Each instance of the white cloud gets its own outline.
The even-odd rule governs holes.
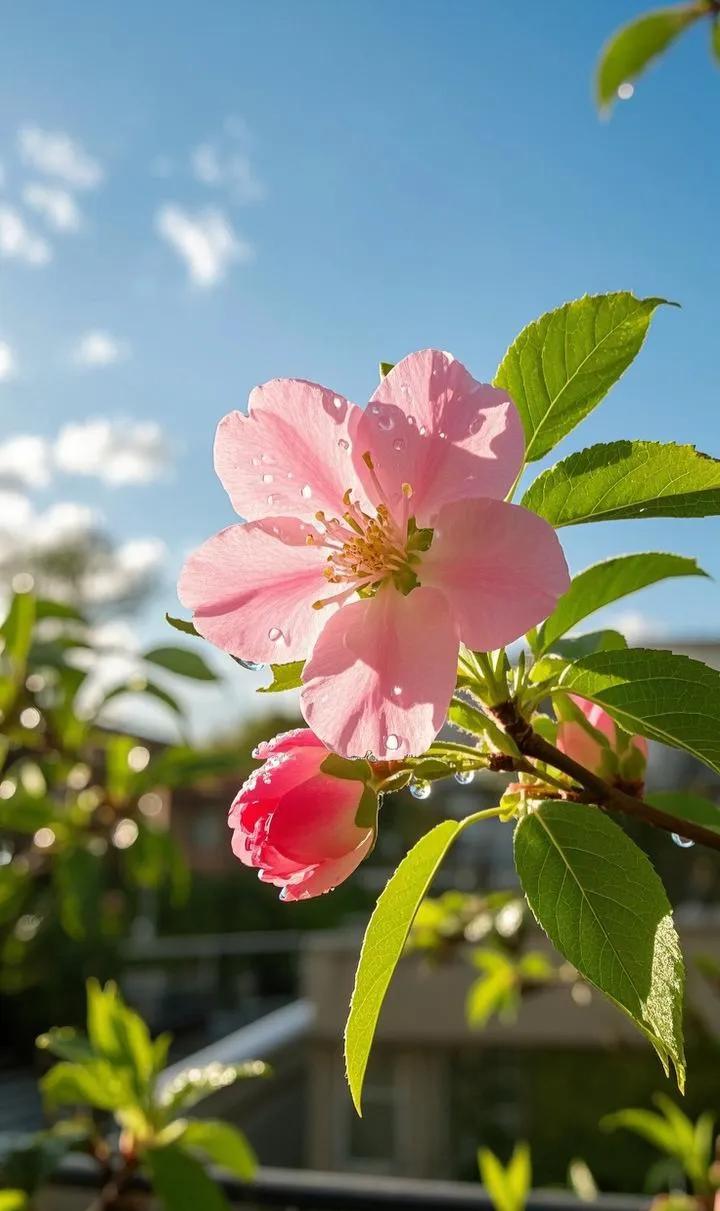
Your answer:
[[[192,281],[202,288],[209,288],[222,281],[232,263],[248,261],[252,256],[252,247],[238,236],[226,216],[219,210],[210,207],[193,215],[173,204],[166,204],[156,214],[156,229],[161,236],[171,244],[184,261]]]
[[[49,443],[41,437],[32,435],[17,435],[0,444],[0,489],[19,487],[25,489],[45,487],[49,483],[51,459]]]
[[[84,189],[97,188],[104,176],[102,166],[65,132],[52,132],[28,125],[18,131],[18,146],[22,161],[43,174],[60,178],[73,188]]]
[[[148,482],[155,479],[165,471],[170,461],[170,449],[162,430],[156,422],[125,422],[96,419],[87,422],[67,425],[61,431],[55,444],[54,453],[56,465],[64,472],[97,477],[112,485]]]
[[[85,368],[98,367],[105,367],[125,359],[129,354],[129,348],[126,343],[101,330],[92,330],[84,334],[80,339],[72,355],[72,359],[77,365]]]
[[[248,155],[241,151],[223,152],[216,144],[208,142],[200,145],[193,150],[191,157],[191,165],[193,174],[198,181],[210,187],[227,187],[239,203],[248,203],[260,200],[265,196],[265,188],[257,176]]]
[[[64,188],[34,182],[25,186],[22,197],[27,206],[39,213],[51,228],[61,232],[77,232],[82,224],[81,214],[73,195]]]
[[[166,556],[166,546],[160,539],[148,538],[131,540],[115,548],[105,566],[88,572],[82,579],[82,593],[83,599],[94,604],[107,604],[142,590],[143,586],[151,582]]]
[[[10,345],[4,341],[0,341],[0,382],[5,382],[15,377],[17,373],[17,365],[14,353]]]
[[[0,257],[20,260],[32,266],[42,266],[52,259],[52,250],[48,242],[30,230],[21,214],[11,206],[3,205],[0,209]]]
[[[610,614],[603,625],[618,630],[626,639],[630,645],[643,643],[649,640],[658,641],[667,635],[668,629],[666,624],[651,617],[641,611],[630,610],[614,614]]]

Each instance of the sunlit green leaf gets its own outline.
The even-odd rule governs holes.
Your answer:
[[[507,391],[521,413],[526,439],[526,460],[530,462],[543,457],[599,403],[637,355],[644,341],[655,308],[668,301],[658,298],[638,299],[628,291],[602,295],[582,297],[542,316],[522,330],[505,355],[495,376],[494,385]]]
[[[462,822],[447,820],[440,823],[417,842],[400,864],[379,898],[367,928],[358,964],[345,1035],[345,1053],[348,1082],[356,1109],[360,1114],[363,1081],[377,1022],[384,998],[396,965],[402,954],[414,916],[443,858],[462,828]]]
[[[633,81],[688,27],[707,12],[705,5],[694,0],[690,3],[677,4],[647,13],[633,20],[615,32],[603,48],[598,63],[596,82],[597,101],[600,107],[609,107],[616,99],[619,87],[624,83]]]
[[[179,632],[200,638],[199,634],[192,621],[171,616],[166,612],[165,619],[168,624]]]
[[[302,673],[305,661],[295,661],[284,664],[274,664],[270,666],[273,677],[271,684],[267,686],[259,687],[257,693],[273,693],[301,687],[302,683]]]
[[[183,1148],[201,1152],[208,1161],[221,1167],[242,1180],[249,1180],[253,1177],[257,1167],[257,1159],[244,1134],[232,1124],[216,1120],[194,1120],[188,1122],[177,1141]]]
[[[694,447],[643,441],[619,441],[595,445],[570,456],[541,474],[528,489],[522,500],[523,506],[544,517],[556,528],[592,522],[633,518],[674,517],[699,517],[720,514],[720,461],[697,451]]]
[[[584,804],[547,801],[519,822],[515,834],[515,857],[518,874],[534,916],[557,948],[584,978],[601,990],[636,1022],[655,1048],[667,1072],[671,1061],[682,1089],[685,1069],[682,1030],[684,968],[669,903],[661,882],[648,859],[623,830],[597,808]]]
[[[478,1149],[478,1165],[482,1182],[486,1189],[495,1211],[524,1211],[531,1184],[531,1167],[530,1152],[527,1144],[520,1142],[516,1146],[506,1169],[489,1149],[484,1148]]]
[[[557,654],[567,661],[574,661],[584,656],[599,651],[616,650],[628,647],[627,641],[619,632],[612,629],[606,629],[601,631],[591,632],[576,637],[557,639],[551,645],[552,652]]]
[[[270,1072],[268,1065],[261,1061],[248,1061],[243,1063],[227,1065],[219,1062],[214,1062],[203,1067],[192,1067],[181,1072],[163,1087],[159,1100],[168,1115],[189,1109],[197,1103],[240,1080],[268,1076]]]
[[[650,585],[669,578],[685,576],[707,576],[695,560],[677,555],[665,553],[638,553],[612,558],[591,566],[574,577],[569,589],[561,596],[552,614],[538,630],[536,651],[540,653],[552,647],[555,641],[580,622],[601,608]]]
[[[560,681],[561,688],[599,704],[630,734],[639,734],[691,753],[716,771],[720,773],[720,673],[698,661],[671,652],[645,649],[629,649],[621,651],[602,652],[582,658],[565,670]]]

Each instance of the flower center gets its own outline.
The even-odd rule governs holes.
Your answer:
[[[396,518],[385,500],[378,504],[374,516],[365,512],[352,497],[352,490],[348,488],[343,498],[346,509],[341,518],[327,518],[323,511],[314,515],[324,531],[322,535],[308,535],[306,541],[312,545],[321,545],[329,549],[324,574],[329,584],[347,587],[341,592],[313,603],[318,608],[356,592],[369,596],[390,579],[405,596],[419,584],[415,571],[421,552],[428,549],[432,538],[432,530],[418,530],[413,517],[408,516],[412,489],[409,484],[402,484],[403,506],[400,519]],[[374,471],[370,454],[363,456],[380,495],[382,491]]]

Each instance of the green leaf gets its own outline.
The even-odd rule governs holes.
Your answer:
[[[295,661],[283,664],[274,664],[270,666],[273,676],[273,680],[270,685],[258,688],[258,693],[273,693],[302,687],[302,673],[305,661]]]
[[[471,985],[466,998],[465,1011],[468,1025],[474,1028],[483,1028],[495,1013],[504,1018],[512,1017],[516,1011],[519,1000],[516,968],[512,960],[503,953],[487,948],[473,954],[473,963],[482,970],[483,974]]]
[[[684,1085],[685,1067],[682,1034],[684,967],[666,893],[649,860],[624,831],[597,808],[584,804],[546,801],[519,822],[515,834],[515,858],[518,874],[534,916],[557,948],[580,973],[634,1020],[655,1048],[667,1073],[671,1061],[681,1090]]]
[[[381,1007],[395,967],[402,954],[415,914],[442,860],[463,826],[462,822],[446,820],[436,826],[420,839],[404,858],[382,892],[368,924],[359,959],[345,1034],[345,1054],[348,1083],[357,1113],[361,1114],[362,1086],[375,1030]]]
[[[252,1179],[257,1168],[257,1159],[245,1136],[239,1129],[228,1123],[217,1120],[190,1120],[177,1141],[182,1147],[202,1152],[209,1161],[221,1167],[242,1180],[248,1181]]]
[[[0,651],[10,659],[14,672],[20,672],[24,669],[30,647],[36,614],[35,599],[31,593],[16,593],[12,599],[8,613],[0,629],[0,638],[4,641],[0,646]]]
[[[527,462],[542,458],[598,404],[631,363],[643,344],[653,312],[668,300],[658,298],[638,299],[628,291],[583,297],[545,314],[522,330],[505,355],[495,376],[494,385],[507,391],[520,412],[525,432]]]
[[[596,95],[599,107],[610,107],[615,100],[620,85],[635,79],[686,29],[696,20],[707,13],[705,5],[694,0],[688,4],[679,4],[647,13],[623,26],[613,34],[601,51],[596,76]]]
[[[670,815],[677,817],[679,822],[688,821],[716,831],[720,831],[720,805],[694,793],[682,791],[656,791],[646,794],[646,801]],[[682,832],[680,827],[677,832]]]
[[[720,17],[716,17],[712,25],[711,40],[711,52],[714,59],[717,64],[720,65]]]
[[[551,650],[568,661],[574,661],[586,655],[599,651],[615,650],[627,648],[627,641],[619,632],[612,629],[606,629],[601,631],[591,632],[580,636],[555,640],[551,646]]]
[[[381,380],[386,377],[394,367],[395,363],[384,362],[382,360],[379,364],[379,374]]]
[[[176,675],[196,680],[209,681],[217,681],[218,677],[210,668],[202,657],[196,652],[185,648],[169,647],[157,647],[143,654],[142,659],[165,669]]]
[[[46,1050],[61,1059],[80,1063],[93,1058],[93,1053],[86,1038],[70,1027],[53,1027],[36,1038],[36,1046],[41,1050]]]
[[[638,734],[691,753],[720,774],[720,673],[698,661],[666,651],[645,649],[628,649],[620,651],[601,652],[584,657],[566,669],[560,680],[560,688],[598,703],[630,734]]]
[[[161,1148],[149,1149],[144,1156],[150,1172],[153,1186],[167,1211],[229,1211],[229,1206],[220,1188],[208,1175],[201,1164],[175,1144]]]
[[[592,446],[570,456],[543,473],[530,485],[522,501],[523,506],[545,518],[556,528],[599,521],[657,517],[698,517],[720,514],[720,461],[697,451],[694,447],[643,441],[620,441]]]
[[[44,1098],[49,1105],[91,1106],[100,1109],[115,1110],[127,1101],[129,1094],[127,1079],[122,1071],[103,1059],[95,1059],[90,1061],[76,1062],[59,1062],[41,1079],[40,1086]]]
[[[674,577],[707,575],[693,559],[667,553],[638,553],[609,559],[590,567],[573,578],[570,588],[560,598],[553,612],[539,629],[536,650],[538,654],[552,647],[555,641],[578,623],[605,606],[659,581]]]
[[[187,620],[171,616],[166,611],[165,619],[168,624],[179,632],[193,636],[200,637],[198,632],[191,620]]]
[[[525,1142],[518,1142],[506,1169],[489,1149],[482,1148],[478,1150],[478,1165],[482,1182],[486,1189],[495,1211],[523,1211],[526,1204],[531,1182],[531,1169],[530,1150]]]
[[[142,1018],[125,1004],[115,984],[109,981],[103,988],[96,979],[90,979],[87,983],[88,1011],[88,1036],[94,1051],[111,1064],[128,1070],[132,1075],[134,1089],[138,1097],[144,1097],[148,1084],[155,1071],[155,1056],[148,1028]]]
[[[34,880],[28,867],[17,862],[13,862],[0,868],[0,923],[15,919],[19,915],[22,905],[32,889]]]
[[[6,1190],[0,1191],[0,1211],[28,1211],[29,1207],[29,1200],[27,1194],[22,1190]]]
[[[98,906],[102,882],[102,863],[86,849],[78,846],[63,851],[57,856],[52,873],[53,882],[57,896],[62,927],[71,938],[78,940],[97,931],[100,926]]]
[[[192,1068],[182,1071],[169,1083],[162,1088],[159,1099],[160,1104],[168,1117],[175,1114],[180,1110],[189,1109],[205,1098],[233,1084],[239,1080],[267,1076],[270,1071],[268,1065],[261,1061],[248,1061],[240,1064],[226,1065],[216,1062],[201,1068]]]
[[[116,686],[105,695],[96,710],[97,715],[109,702],[121,696],[131,694],[143,694],[154,698],[167,707],[177,716],[184,717],[184,709],[173,696],[161,687],[151,682],[142,682],[138,684],[134,679],[126,683]]]
[[[518,750],[511,738],[496,725],[487,715],[464,700],[456,697],[452,701],[448,711],[448,722],[460,730],[468,734],[483,739],[492,748],[502,752],[516,754]]]

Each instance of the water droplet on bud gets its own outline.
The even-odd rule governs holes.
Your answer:
[[[459,770],[454,775],[454,780],[461,785],[467,785],[473,782],[475,775],[473,770]]]
[[[695,842],[676,833],[672,833],[672,840],[679,848],[690,848],[694,846]]]
[[[410,792],[417,800],[425,800],[431,795],[432,789],[430,782],[423,779],[413,779],[409,786]]]

